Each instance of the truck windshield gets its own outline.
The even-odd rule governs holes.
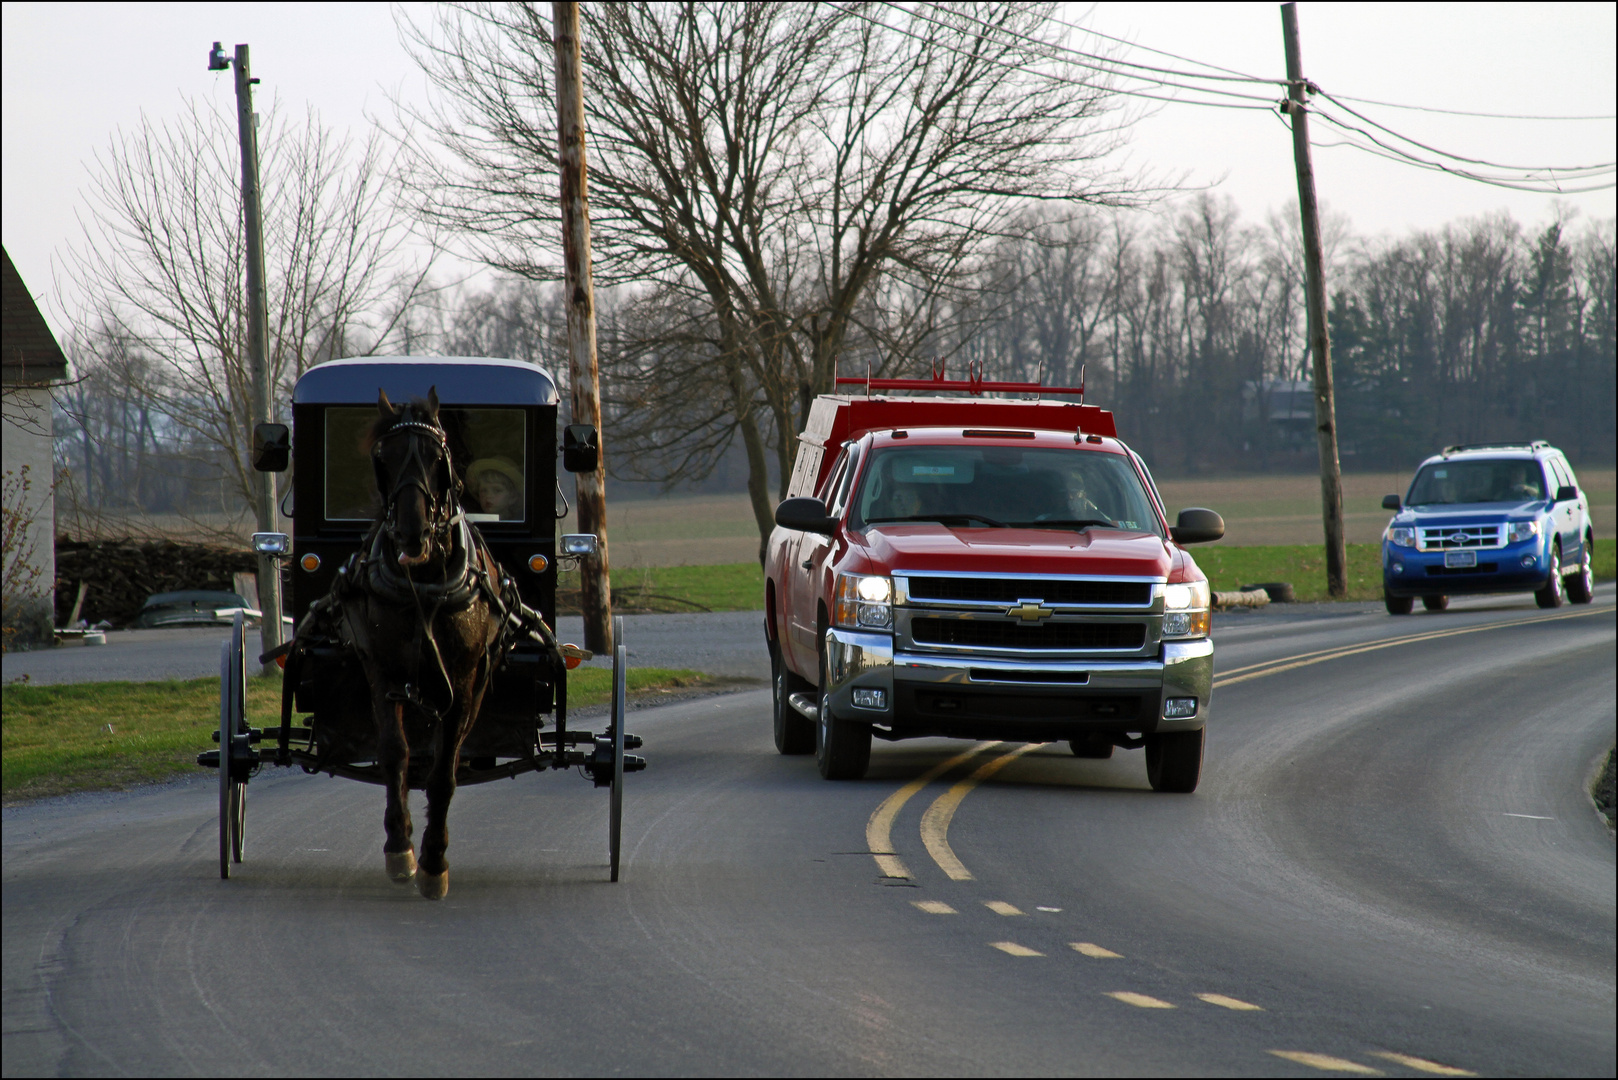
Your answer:
[[[942,446],[886,447],[874,451],[851,507],[849,527],[929,520],[972,527],[1027,527],[1061,529],[1114,528],[1162,534],[1160,524],[1141,481],[1126,457],[1112,453],[1074,449]]]
[[[1518,502],[1544,499],[1546,495],[1542,475],[1536,462],[1526,459],[1451,461],[1430,464],[1420,471],[1412,486],[1407,503],[1411,505],[1432,505],[1499,502]]]

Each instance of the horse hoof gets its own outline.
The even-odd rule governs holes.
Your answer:
[[[385,853],[387,871],[390,878],[396,884],[408,884],[417,872],[417,867],[413,848],[399,853]]]
[[[416,875],[416,884],[422,897],[432,900],[440,900],[446,897],[448,889],[448,873],[447,868],[443,873],[436,875],[421,872]]]

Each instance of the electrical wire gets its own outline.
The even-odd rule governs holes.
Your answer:
[[[1478,112],[1390,102],[1344,95],[1335,95],[1338,102],[1347,101],[1390,108],[1478,118],[1535,121],[1609,121],[1618,120],[1618,115],[1537,115]]]

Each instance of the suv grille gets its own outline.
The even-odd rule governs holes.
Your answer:
[[[918,618],[911,621],[911,637],[919,644],[967,646],[1037,650],[1138,649],[1145,644],[1146,626],[1142,623],[1114,623],[1049,622],[1033,625],[997,620]]]
[[[1069,605],[1147,605],[1151,603],[1153,585],[1149,582],[1017,579],[918,576],[908,578],[908,594],[912,600],[1001,602],[1013,604],[1023,599],[1036,597],[1045,603]]]
[[[1506,526],[1498,524],[1470,525],[1424,527],[1418,529],[1418,539],[1421,550],[1437,550],[1495,548],[1503,546],[1503,536]]]

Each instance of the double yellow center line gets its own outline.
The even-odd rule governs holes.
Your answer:
[[[1219,688],[1331,660],[1407,644],[1485,631],[1569,619],[1612,611],[1604,604],[1572,612],[1410,634],[1378,641],[1304,653],[1240,667],[1217,676],[1212,686]],[[940,796],[924,812],[920,829],[924,846],[939,868],[954,881],[973,880],[973,876],[957,857],[947,841],[947,831],[958,806],[973,789],[1020,756],[1045,744],[1027,743],[992,758]],[[909,880],[913,876],[893,849],[891,835],[892,823],[908,801],[935,780],[982,753],[1003,744],[985,740],[935,766],[889,795],[871,815],[866,826],[867,851],[874,857],[883,877]]]

